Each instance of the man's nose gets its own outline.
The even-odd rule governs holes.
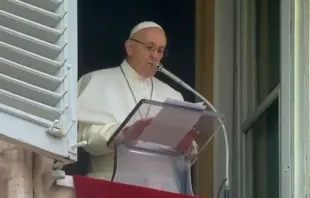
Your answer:
[[[156,60],[158,59],[159,55],[158,51],[159,50],[155,49],[153,50],[152,51],[150,55],[151,57],[152,58]]]

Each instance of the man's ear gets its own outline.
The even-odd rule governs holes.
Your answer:
[[[133,43],[129,40],[128,39],[125,43],[125,47],[127,55],[127,56],[131,56],[133,53]]]

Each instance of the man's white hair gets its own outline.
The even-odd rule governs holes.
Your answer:
[[[130,39],[132,36],[132,35],[139,31],[143,29],[150,28],[159,28],[163,30],[163,28],[161,26],[154,22],[150,21],[145,21],[143,22],[142,22],[136,25],[131,31],[129,37]]]

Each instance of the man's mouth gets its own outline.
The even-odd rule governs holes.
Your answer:
[[[156,63],[148,63],[148,65],[151,65],[149,66],[155,67],[156,65]]]

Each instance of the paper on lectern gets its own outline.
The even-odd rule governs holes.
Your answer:
[[[197,122],[203,114],[205,107],[202,105],[169,99],[165,102],[171,105],[164,105],[160,112],[155,116],[150,124],[145,128],[144,132],[140,135],[139,140],[147,142],[151,142],[164,145],[169,146],[176,148],[183,139],[192,128]]]
[[[172,99],[170,98],[166,98],[168,99],[164,102],[167,104],[176,105],[182,107],[190,108],[198,110],[205,110],[206,108],[206,106],[202,103],[204,102],[193,103],[185,101]]]

